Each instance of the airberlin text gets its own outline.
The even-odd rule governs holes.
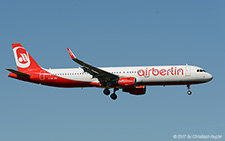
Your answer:
[[[142,69],[138,70],[137,74],[140,76],[149,76],[151,75],[156,76],[160,75],[162,76],[177,75],[182,75],[184,74],[184,70],[182,68],[172,67],[168,69],[159,69],[152,67],[154,68],[148,69],[150,68]]]

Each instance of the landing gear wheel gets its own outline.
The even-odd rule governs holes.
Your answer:
[[[117,99],[117,95],[114,93],[110,95],[110,96],[112,100],[116,100]]]
[[[187,87],[187,91],[188,89],[187,94],[190,95],[193,93],[190,91],[190,85],[188,83]]]
[[[193,94],[192,93],[190,90],[186,93],[189,95]]]
[[[104,89],[103,93],[106,95],[109,95],[110,94],[110,90],[108,89]]]

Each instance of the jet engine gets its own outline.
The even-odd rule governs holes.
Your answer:
[[[119,78],[118,83],[119,86],[123,86],[128,87],[135,86],[136,84],[136,78],[134,77],[127,77],[123,78]]]
[[[125,92],[129,92],[130,94],[137,95],[144,95],[146,92],[146,86],[135,86],[137,87],[129,88],[123,88],[122,91]]]

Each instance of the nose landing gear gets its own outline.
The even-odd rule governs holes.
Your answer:
[[[191,95],[192,93],[190,89],[190,85],[188,83],[187,87],[188,91],[187,92],[188,95]]]

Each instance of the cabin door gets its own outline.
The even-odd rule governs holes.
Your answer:
[[[190,66],[186,66],[185,71],[185,76],[191,76],[191,67]]]
[[[43,70],[41,70],[39,76],[40,80],[45,80],[45,71]]]

